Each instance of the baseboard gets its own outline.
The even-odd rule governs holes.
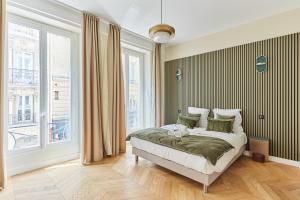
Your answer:
[[[300,168],[300,162],[298,161],[291,160],[277,157],[273,156],[269,156],[269,161],[275,162],[288,165]],[[244,151],[243,155],[248,156],[248,157],[251,156],[250,152],[248,151]]]
[[[36,163],[31,163],[25,164],[21,166],[8,169],[7,170],[7,174],[8,176],[12,176],[35,170],[41,168],[64,162],[71,160],[78,159],[79,159],[80,155],[79,153],[72,153],[74,154],[63,155],[65,156],[60,156],[50,160],[38,162]]]

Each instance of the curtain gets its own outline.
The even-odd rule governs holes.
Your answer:
[[[93,162],[102,160],[107,155],[116,155],[126,150],[126,144],[125,139],[126,135],[125,122],[125,108],[124,85],[121,61],[121,51],[120,30],[117,26],[105,24],[95,16],[84,13],[83,32],[83,138],[83,164],[89,164]]]
[[[100,20],[100,32],[101,50],[100,48],[101,54],[101,84],[101,94],[103,97],[107,97],[109,96],[108,85],[108,75],[107,54],[107,44],[109,28],[109,24]],[[111,133],[109,123],[109,119],[108,114],[110,111],[109,107],[106,105],[109,105],[109,100],[108,98],[102,98],[102,112],[103,132],[104,147],[107,155],[111,155],[112,153],[111,138]]]
[[[0,121],[0,190],[4,188],[5,177],[4,168],[4,118],[4,55],[5,47],[4,49],[5,43],[5,14],[6,12],[5,7],[6,1],[4,0],[0,0],[0,116],[1,114]]]
[[[109,124],[111,143],[111,154],[116,155],[120,153],[126,151],[126,144],[125,139],[126,135],[125,122],[125,103],[124,84],[121,59],[121,47],[120,32],[120,28],[114,25],[110,25],[109,27],[107,51],[107,63],[108,81],[107,85],[108,91],[108,104],[109,112],[107,113],[109,118]]]
[[[161,127],[162,125],[162,112],[161,93],[161,87],[162,89],[161,82],[162,79],[161,74],[162,65],[161,62],[161,44],[157,43],[155,44],[154,55],[154,81],[155,99],[155,123],[156,127]]]
[[[95,161],[99,161],[103,159],[104,155],[103,135],[102,118],[102,110],[101,101],[102,99],[100,78],[101,74],[100,43],[100,35],[99,20],[97,17],[84,13],[83,20],[83,79],[83,129],[82,131],[83,135],[82,139],[83,151],[83,163],[88,164]]]

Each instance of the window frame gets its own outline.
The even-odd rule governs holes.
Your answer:
[[[39,59],[40,71],[39,75],[40,83],[39,93],[40,99],[40,138],[38,146],[28,147],[22,149],[8,150],[8,119],[5,119],[5,130],[4,139],[5,143],[4,145],[6,154],[9,156],[18,156],[24,154],[30,154],[36,152],[42,152],[48,149],[51,151],[62,146],[62,144],[71,145],[77,145],[79,149],[79,135],[80,131],[79,114],[79,103],[78,96],[80,84],[78,72],[80,72],[79,67],[79,54],[80,50],[78,50],[79,46],[79,33],[77,32],[66,30],[60,27],[56,27],[36,20],[18,16],[17,14],[8,13],[6,21],[5,54],[5,72],[7,78],[8,71],[7,67],[9,67],[8,58],[9,54],[8,43],[8,24],[13,23],[23,25],[35,29],[39,31]],[[48,107],[48,88],[49,80],[48,82],[47,55],[47,33],[52,33],[68,37],[71,39],[71,90],[70,88],[71,96],[71,109],[72,113],[70,114],[71,132],[72,133],[71,140],[53,143],[48,142],[48,114],[49,116]],[[9,100],[8,89],[8,78],[5,79],[5,97],[6,95],[5,104],[5,116],[9,116],[8,104]]]
[[[71,104],[69,110],[70,108],[70,114],[69,112],[70,118],[70,131],[71,133],[75,131],[75,125],[76,123],[72,116],[76,115],[76,110],[74,104],[76,104],[73,97],[74,95],[74,85],[78,85],[76,83],[80,82],[75,78],[76,72],[72,66],[76,65],[76,61],[75,56],[72,50],[76,48],[76,36],[71,32],[55,27],[47,25],[46,37],[48,33],[49,33],[62,36],[69,38],[70,38],[70,45],[71,50],[70,54],[71,58],[70,63],[71,67],[70,72],[70,82],[71,86],[70,91],[71,97],[70,95]],[[72,140],[74,136],[71,134],[71,138],[69,140],[63,141],[53,142],[49,143],[49,132],[47,132],[46,145],[50,145],[52,146],[61,144],[72,143]],[[50,113],[49,111],[50,105],[49,107],[49,102],[47,102],[48,106],[47,115],[46,120],[48,125]],[[49,89],[47,96],[49,98],[46,100],[51,100],[51,91],[52,93],[50,84],[48,89]],[[47,41],[47,36],[46,38],[46,43]],[[48,79],[48,83],[49,85],[49,81]]]
[[[141,92],[140,95],[140,106],[141,112],[140,110],[141,115],[140,118],[142,119],[139,126],[142,127],[143,127],[145,122],[143,121],[145,120],[144,113],[144,94],[145,96],[144,90],[144,86],[145,82],[144,78],[145,58],[145,54],[142,52],[137,51],[126,47],[122,47],[122,54],[124,54],[125,58],[125,63],[121,63],[124,65],[123,68],[125,70],[124,72],[125,78],[124,76],[125,96],[125,104],[126,120],[126,124],[127,134],[128,134],[137,130],[139,129],[130,129],[127,127],[128,117],[128,112],[127,107],[128,109],[129,89],[129,78],[126,77],[129,77],[129,56],[134,56],[139,58],[140,60],[140,86],[139,91]]]
[[[6,44],[5,49],[5,67],[4,71],[6,75],[7,76],[4,77],[8,77],[8,71],[7,67],[9,63],[7,62],[8,60],[9,49],[8,48],[8,24],[11,23],[22,25],[39,31],[39,50],[40,56],[42,52],[43,51],[41,47],[42,41],[42,24],[33,20],[25,18],[23,18],[13,14],[8,14],[7,17],[6,21],[5,44]],[[42,126],[42,121],[41,119],[40,126],[40,138],[38,146],[28,147],[28,148],[12,150],[8,150],[8,143],[7,145],[8,137],[8,121],[6,118],[5,127],[5,132],[4,136],[5,142],[5,151],[8,156],[17,155],[30,152],[37,151],[41,150],[43,147],[43,135],[41,131]],[[5,81],[5,97],[6,95],[5,104],[5,116],[9,116],[8,103],[9,103],[8,86],[8,79],[6,78]],[[42,79],[41,74],[42,68],[41,70],[41,55],[39,61],[40,63],[40,79]],[[42,88],[40,84],[39,95],[41,95]],[[23,121],[23,109],[21,109],[22,113],[22,120],[20,121]],[[21,94],[22,98],[22,108],[23,106],[23,97]],[[12,52],[12,56],[14,57],[15,52]],[[40,110],[42,106],[40,101]],[[22,57],[22,61],[23,63],[23,59]]]

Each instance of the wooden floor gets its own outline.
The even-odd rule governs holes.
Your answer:
[[[70,199],[79,200],[112,200],[119,199],[142,200],[154,200],[158,199],[173,200],[181,200],[222,199],[227,200],[274,199],[293,200],[300,199],[300,172],[297,168],[270,162],[264,164],[256,163],[246,157],[242,157],[238,160],[214,183],[209,188],[209,194],[202,194],[202,185],[198,183],[155,165],[143,159],[136,165],[129,149],[128,153],[114,158],[107,159],[103,162],[96,165],[88,166],[81,166],[79,160],[72,161],[39,170],[10,178],[8,182],[8,188],[4,191],[0,192],[0,199],[7,200],[13,199],[22,200],[37,200],[35,199],[50,200]]]

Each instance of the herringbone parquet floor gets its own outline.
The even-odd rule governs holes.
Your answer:
[[[238,160],[214,183],[209,188],[209,194],[202,194],[202,185],[198,183],[153,164],[141,158],[137,166],[129,148],[127,153],[114,158],[110,158],[100,163],[90,166],[81,166],[79,160],[72,161],[53,166],[10,178],[7,189],[0,193],[0,199],[7,200],[13,199],[20,200],[58,200],[63,199],[86,200],[121,200],[125,199],[136,200],[155,200],[159,199],[168,200],[210,200],[214,199],[219,200],[229,200],[272,199],[295,200],[300,199],[300,170],[297,168],[270,162],[264,164],[256,163],[246,157],[242,157]]]

